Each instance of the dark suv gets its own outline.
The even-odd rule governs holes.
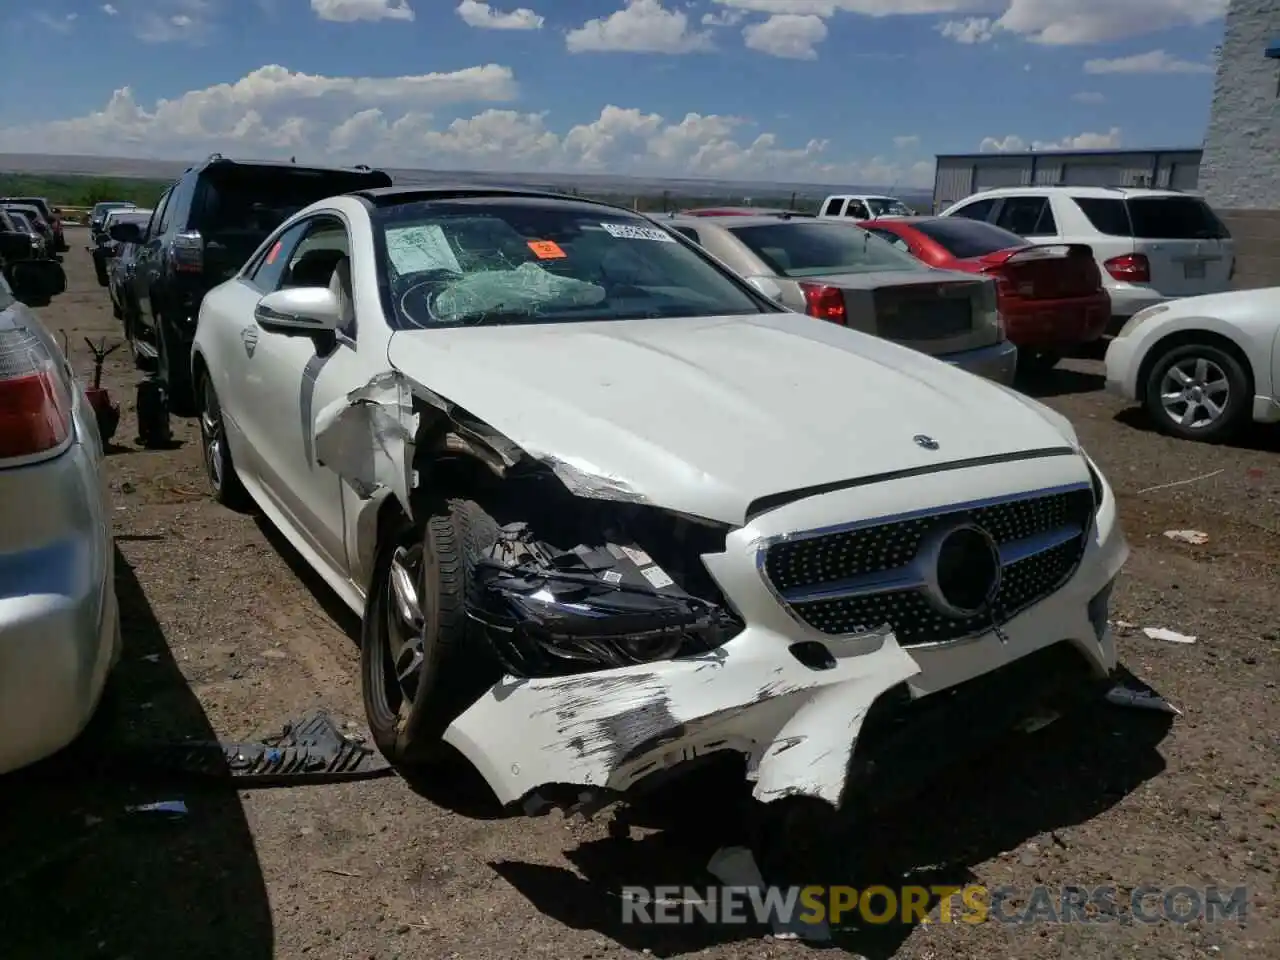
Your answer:
[[[353,191],[392,185],[390,175],[368,167],[342,168],[309,167],[292,163],[235,161],[217,154],[189,169],[162,195],[145,227],[124,223],[111,227],[112,240],[137,244],[130,299],[137,309],[126,321],[126,333],[140,367],[156,369],[173,412],[185,416],[193,410],[189,358],[201,301],[208,290],[232,277],[269,234],[289,216],[316,201]]]

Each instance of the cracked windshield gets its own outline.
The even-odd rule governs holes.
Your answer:
[[[766,312],[770,309],[666,230],[616,209],[575,203],[437,202],[412,204],[383,211],[380,222],[382,277],[394,325],[402,328],[737,315]]]

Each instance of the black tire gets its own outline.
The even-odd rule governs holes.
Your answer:
[[[215,501],[233,510],[244,512],[252,508],[252,499],[244,487],[235,469],[227,439],[219,402],[208,371],[202,373],[199,384],[200,424],[202,459],[212,495]]]
[[[95,274],[99,285],[103,287],[108,287],[109,283],[108,275],[104,264],[98,258],[94,258]]]
[[[1018,372],[1031,377],[1043,376],[1050,372],[1059,362],[1062,355],[1056,352],[1048,351],[1024,351],[1020,350],[1017,361],[1017,368]]]
[[[118,320],[124,320],[124,315],[121,307],[115,296],[110,296],[113,317]]]
[[[451,499],[429,508],[425,521],[414,527],[407,526],[386,537],[381,547],[362,626],[362,689],[367,722],[377,747],[394,766],[409,767],[436,762],[450,755],[441,738],[448,725],[480,696],[500,675],[475,627],[466,614],[466,598],[472,587],[476,561],[498,538],[498,526],[474,501]],[[422,616],[420,633],[409,630],[398,611],[392,581],[392,561],[402,549],[401,565],[416,584]],[[415,675],[405,682],[397,679],[394,630],[403,630],[398,637],[418,639],[417,659],[410,643],[402,649],[401,662],[414,659],[420,664]]]
[[[164,383],[170,412],[176,416],[185,417],[193,416],[197,411],[195,392],[191,381],[190,364],[190,349],[172,323],[162,315],[156,318],[157,347],[159,356],[158,369],[159,379]]]
[[[1145,383],[1144,406],[1158,429],[1163,433],[1184,439],[1212,443],[1221,442],[1236,434],[1249,419],[1252,402],[1252,379],[1250,374],[1235,356],[1215,344],[1184,343],[1167,350],[1152,363]],[[1172,410],[1166,408],[1163,398],[1165,378],[1175,368],[1196,367],[1198,361],[1204,361],[1208,375],[1204,384],[1199,384],[1203,394],[1214,395],[1215,383],[1224,382],[1227,394],[1221,414],[1213,419],[1184,424],[1176,417],[1177,411],[1186,409],[1186,404],[1176,402]],[[1198,409],[1202,415],[1205,407]]]

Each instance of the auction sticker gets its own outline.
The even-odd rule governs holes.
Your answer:
[[[545,240],[534,240],[527,243],[531,251],[540,259],[559,259],[566,258],[567,255],[561,247],[553,241]]]
[[[626,239],[652,240],[661,242],[676,243],[674,237],[659,228],[616,223],[601,223],[602,228],[615,238]]]

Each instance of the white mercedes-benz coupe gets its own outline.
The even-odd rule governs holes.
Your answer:
[[[443,742],[470,759],[503,803],[617,795],[706,755],[740,755],[758,800],[801,796],[838,803],[885,771],[956,754],[958,728],[967,746],[1046,709],[1095,695],[1116,661],[1106,615],[1111,588],[1128,554],[1111,492],[1064,419],[1031,400],[907,348],[785,310],[654,219],[607,204],[513,189],[383,188],[334,197],[304,209],[278,228],[236,275],[204,298],[192,358],[210,484],[221,502],[254,502],[363,621],[362,679],[368,723],[381,750],[398,765],[430,760]]]

